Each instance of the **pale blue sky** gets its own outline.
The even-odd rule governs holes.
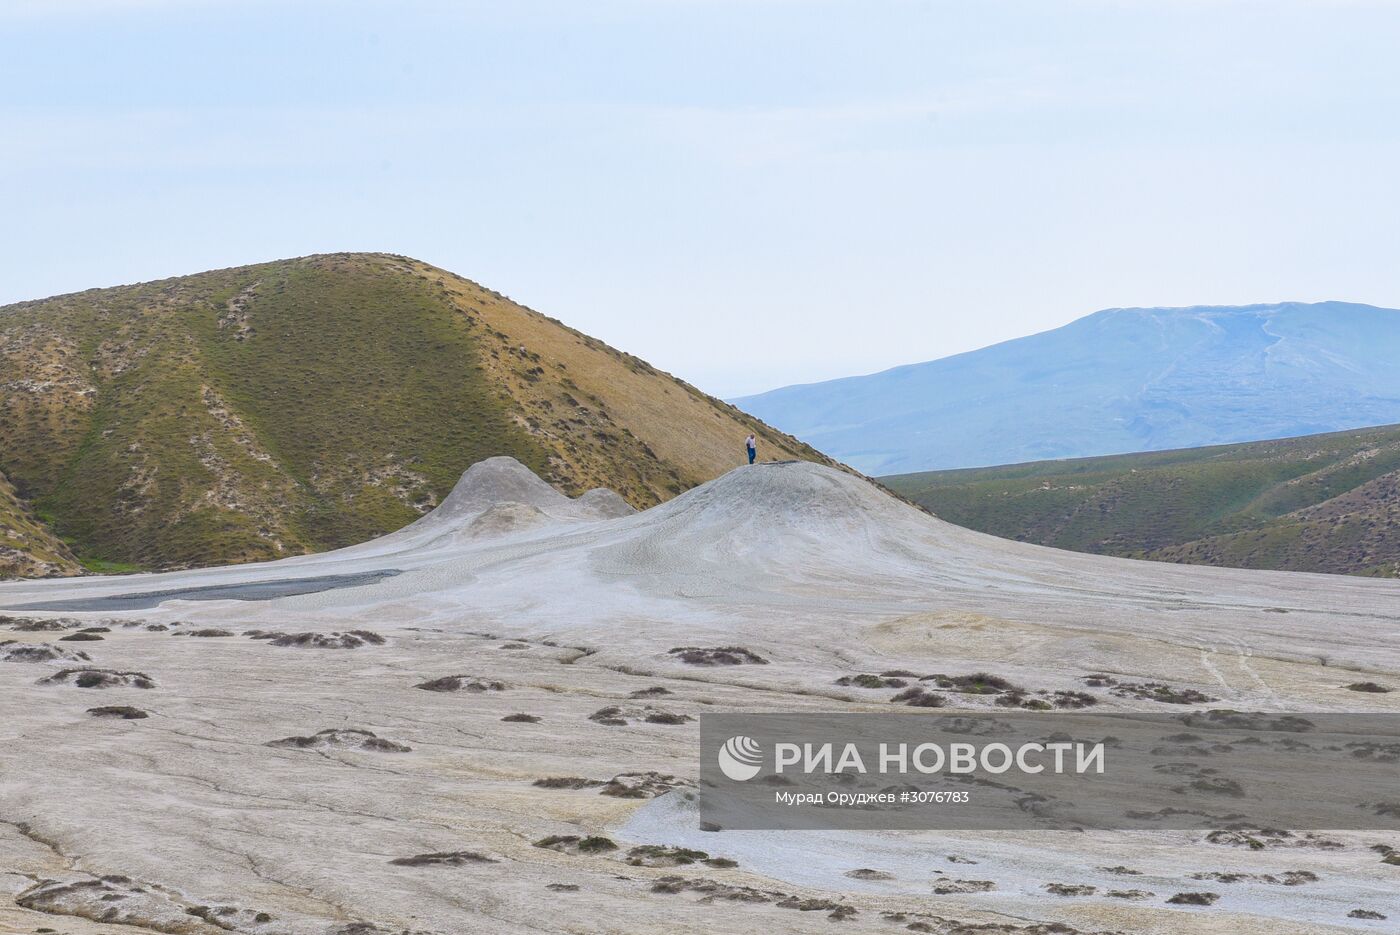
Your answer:
[[[1340,299],[1400,307],[1400,4],[1383,0],[958,0],[954,2],[651,0],[365,3],[346,0],[0,0],[0,303],[319,251],[381,250],[410,254],[471,277],[726,397],[942,356],[1058,325],[1102,307]]]

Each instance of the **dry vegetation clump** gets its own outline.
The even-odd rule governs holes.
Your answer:
[[[111,717],[129,720],[144,719],[149,716],[146,711],[132,706],[122,705],[114,705],[110,706],[100,706],[87,709],[86,713],[95,717]]]
[[[1194,689],[1177,688],[1158,682],[1119,682],[1110,689],[1111,694],[1121,697],[1154,701],[1162,703],[1183,705],[1209,703],[1219,700]]]
[[[605,785],[603,780],[595,780],[578,777],[547,777],[533,781],[532,786],[547,789],[561,789],[574,790]]]
[[[54,620],[25,618],[3,617],[0,622],[8,625],[17,632],[49,632],[70,629],[79,625],[78,621],[62,619]]]
[[[311,736],[291,736],[266,742],[264,746],[300,749],[355,749],[373,752],[400,753],[411,751],[411,747],[379,737],[369,730],[356,728],[334,728],[322,730]]]
[[[641,721],[646,723],[671,726],[683,724],[694,720],[689,716],[665,711],[648,706],[628,706],[608,705],[588,715],[588,720],[608,726],[625,726],[634,721]]]
[[[640,799],[653,798],[677,788],[694,786],[693,781],[654,771],[646,771],[617,774],[600,788],[601,795],[619,798]]]
[[[302,632],[287,633],[274,631],[252,630],[245,631],[244,635],[255,640],[266,640],[271,645],[282,647],[324,649],[353,649],[368,645],[383,645],[386,641],[382,635],[368,630],[335,631],[330,633]]]
[[[677,725],[689,722],[694,719],[689,716],[667,712],[658,712],[648,713],[644,719],[646,723],[669,725]]]
[[[792,909],[806,912],[815,911],[828,912],[827,918],[831,921],[843,921],[858,915],[855,907],[828,899],[814,898],[800,898],[796,896],[790,896],[776,903],[779,908]]]
[[[65,668],[54,674],[40,680],[38,684],[71,684],[80,688],[107,688],[129,686],[145,689],[155,688],[155,682],[151,677],[143,673],[94,668]]]
[[[589,720],[609,726],[625,726],[629,723],[622,715],[624,710],[617,706],[606,706],[587,716]]]
[[[435,866],[449,866],[456,867],[477,864],[490,864],[499,862],[494,859],[473,851],[455,851],[420,854],[408,857],[395,858],[389,861],[391,865],[412,867]]]
[[[937,895],[944,895],[989,892],[995,888],[995,882],[986,880],[945,879],[935,880],[932,892]]]
[[[689,848],[659,845],[642,845],[631,848],[624,859],[629,865],[651,867],[673,867],[693,864],[710,859],[707,852]]]
[[[952,676],[941,674],[921,676],[919,681],[933,681],[939,688],[959,693],[987,695],[1009,692],[1024,692],[1025,690],[1015,685],[1005,678],[985,672],[979,672],[968,675]]]
[[[673,647],[668,652],[685,664],[708,666],[758,664],[768,664],[768,660],[745,648],[736,646],[706,648],[705,647]]]
[[[1304,870],[1289,870],[1280,875],[1248,873],[1228,871],[1197,872],[1188,875],[1189,879],[1229,884],[1238,883],[1261,883],[1273,885],[1296,886],[1319,881],[1317,873]]]
[[[1182,892],[1174,895],[1165,901],[1170,904],[1179,905],[1210,906],[1220,898],[1219,894],[1211,892]]]
[[[413,686],[418,689],[427,691],[452,693],[457,692],[482,693],[490,691],[501,691],[505,689],[505,684],[499,681],[467,675],[449,675],[423,682]]]
[[[649,888],[651,892],[663,894],[680,894],[688,891],[700,894],[708,901],[722,901],[759,904],[772,902],[776,899],[782,898],[784,894],[768,891],[762,891],[752,887],[729,884],[701,878],[687,878],[679,876],[664,876],[653,882]]]
[[[1055,706],[1044,698],[1030,697],[1022,690],[1014,690],[995,696],[994,703],[999,706],[1008,707],[1017,707],[1029,710],[1051,710]]]
[[[140,930],[183,934],[208,930],[195,918],[227,931],[253,931],[275,920],[269,913],[227,905],[213,906],[190,903],[182,894],[156,884],[142,883],[122,874],[109,874],[98,877],[67,882],[43,880],[14,899],[19,906],[33,911],[84,919],[109,925],[131,926]],[[40,932],[54,930],[40,928]]]
[[[91,661],[86,652],[76,651],[46,643],[25,643],[14,640],[0,641],[0,661],[26,663],[47,662],[59,660],[80,661]]]
[[[1350,684],[1345,687],[1349,690],[1366,693],[1390,693],[1392,689],[1372,681],[1365,681]]]
[[[943,707],[947,704],[947,699],[943,696],[920,687],[914,686],[901,691],[890,699],[891,703],[901,703],[909,706],[934,708]]]
[[[835,680],[836,685],[871,689],[902,688],[909,684],[905,678],[861,673],[853,676],[844,676]]]
[[[533,842],[535,847],[571,854],[599,854],[618,850],[618,845],[606,836],[551,835]]]
[[[525,713],[515,713],[501,717],[501,721],[512,723],[537,723],[543,719],[538,716]]]

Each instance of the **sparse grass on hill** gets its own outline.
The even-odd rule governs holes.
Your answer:
[[[13,487],[4,475],[0,473],[0,577],[31,577],[74,574],[79,570],[77,561],[64,543],[55,537],[18,497]]]
[[[1235,445],[890,476],[880,481],[952,522],[1003,537],[1086,552],[1196,564],[1400,577],[1400,425],[1382,427]]]
[[[740,463],[744,435],[757,430],[764,456],[827,461],[819,453],[640,361],[458,276],[401,256],[337,253],[215,271],[152,283],[95,290],[0,308],[0,469],[89,569],[165,568],[266,559],[352,544],[399,528],[436,505],[471,463],[496,455],[511,455],[572,496],[594,486],[610,486],[638,507],[651,506]]]

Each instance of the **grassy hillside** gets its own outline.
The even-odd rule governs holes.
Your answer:
[[[83,562],[159,568],[266,559],[351,544],[400,527],[435,505],[471,462],[509,453],[571,495],[595,486],[611,486],[639,508],[654,505],[739,463],[745,434],[759,432],[763,456],[823,459],[816,452],[638,360],[465,279],[406,257],[338,253],[216,271],[152,283],[97,290],[0,307],[0,469]]]
[[[76,560],[63,542],[59,540],[35,517],[19,497],[7,478],[0,474],[0,577],[44,577],[79,573],[81,569]]]
[[[1400,425],[1270,441],[1173,451],[890,476],[881,481],[950,521],[999,536],[1087,552],[1188,563],[1400,577]]]

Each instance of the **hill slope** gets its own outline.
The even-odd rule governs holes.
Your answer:
[[[571,496],[600,485],[617,491],[636,507],[648,507],[715,476],[739,462],[746,433],[759,433],[763,457],[823,458],[810,449],[636,359],[460,277],[408,258],[378,254],[336,254],[280,261],[0,307],[0,468],[80,556],[156,568],[250,561],[347,545],[402,527],[438,503],[468,465],[495,455],[512,455]]]
[[[870,375],[777,390],[736,400],[737,405],[867,473],[883,474],[1230,443],[1400,422],[1400,312],[1363,305],[1330,302],[1170,309],[1111,309],[1087,316],[1061,328],[960,355]]]
[[[881,482],[955,523],[1003,537],[1087,552],[1197,564],[1400,577],[1400,425],[1377,428],[1228,446],[885,477]]]
[[[17,577],[42,577],[80,573],[80,566],[65,544],[54,536],[31,512],[4,475],[0,473],[0,578]]]

